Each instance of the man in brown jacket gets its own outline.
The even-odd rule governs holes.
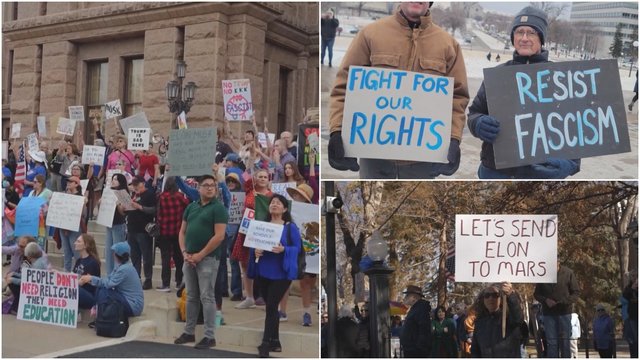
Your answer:
[[[395,14],[377,21],[364,28],[351,43],[338,72],[330,100],[330,130],[331,134],[328,151],[330,165],[337,170],[344,170],[360,171],[360,178],[434,178],[439,175],[452,175],[458,169],[460,158],[460,143],[465,120],[465,110],[469,100],[466,72],[461,48],[454,38],[441,28],[433,23],[429,9],[433,2],[401,2]],[[351,65],[390,68],[450,77],[454,78],[453,89],[452,122],[451,141],[446,164],[361,158],[359,165],[355,158],[345,158],[341,133],[347,80],[349,69]]]

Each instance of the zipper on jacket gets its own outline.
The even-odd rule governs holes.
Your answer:
[[[420,30],[421,31],[418,27],[418,29],[412,29],[412,34],[411,43],[412,41],[411,53],[408,65],[410,66],[410,71],[415,71],[415,65],[414,67],[417,50],[417,43]]]

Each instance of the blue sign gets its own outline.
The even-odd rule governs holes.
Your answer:
[[[36,237],[38,236],[39,222],[39,217],[42,205],[44,204],[46,200],[40,197],[33,197],[29,196],[27,197],[23,197],[18,204],[16,211],[16,217],[14,235],[19,236],[27,235]]]

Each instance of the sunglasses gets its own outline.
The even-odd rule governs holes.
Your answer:
[[[484,300],[485,299],[493,298],[496,299],[500,297],[500,294],[496,292],[493,292],[489,293],[485,293],[483,296]]]

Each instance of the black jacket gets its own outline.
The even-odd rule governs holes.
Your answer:
[[[431,308],[428,302],[424,299],[420,299],[412,306],[407,315],[400,336],[400,341],[404,354],[404,358],[426,358],[430,356],[431,344],[431,320],[430,316]]]
[[[358,326],[354,321],[347,317],[342,317],[337,320],[336,325],[336,332],[337,358],[353,358],[359,356],[359,349],[357,348]],[[327,339],[327,341],[334,341],[334,339]]]
[[[502,308],[492,314],[476,317],[471,347],[471,357],[478,358],[520,358],[520,341],[522,337],[520,326],[523,320],[519,299],[515,291],[507,298],[508,310],[506,332],[506,337],[502,339]]]
[[[335,38],[336,34],[336,31],[339,26],[339,21],[334,17],[330,19],[321,18],[321,38]]]
[[[542,305],[543,315],[567,315],[573,313],[572,305],[578,300],[580,293],[579,285],[572,270],[564,266],[560,266],[557,275],[557,283],[541,283],[537,284],[534,292],[534,296]],[[546,303],[547,298],[553,299],[557,304],[550,309]]]

